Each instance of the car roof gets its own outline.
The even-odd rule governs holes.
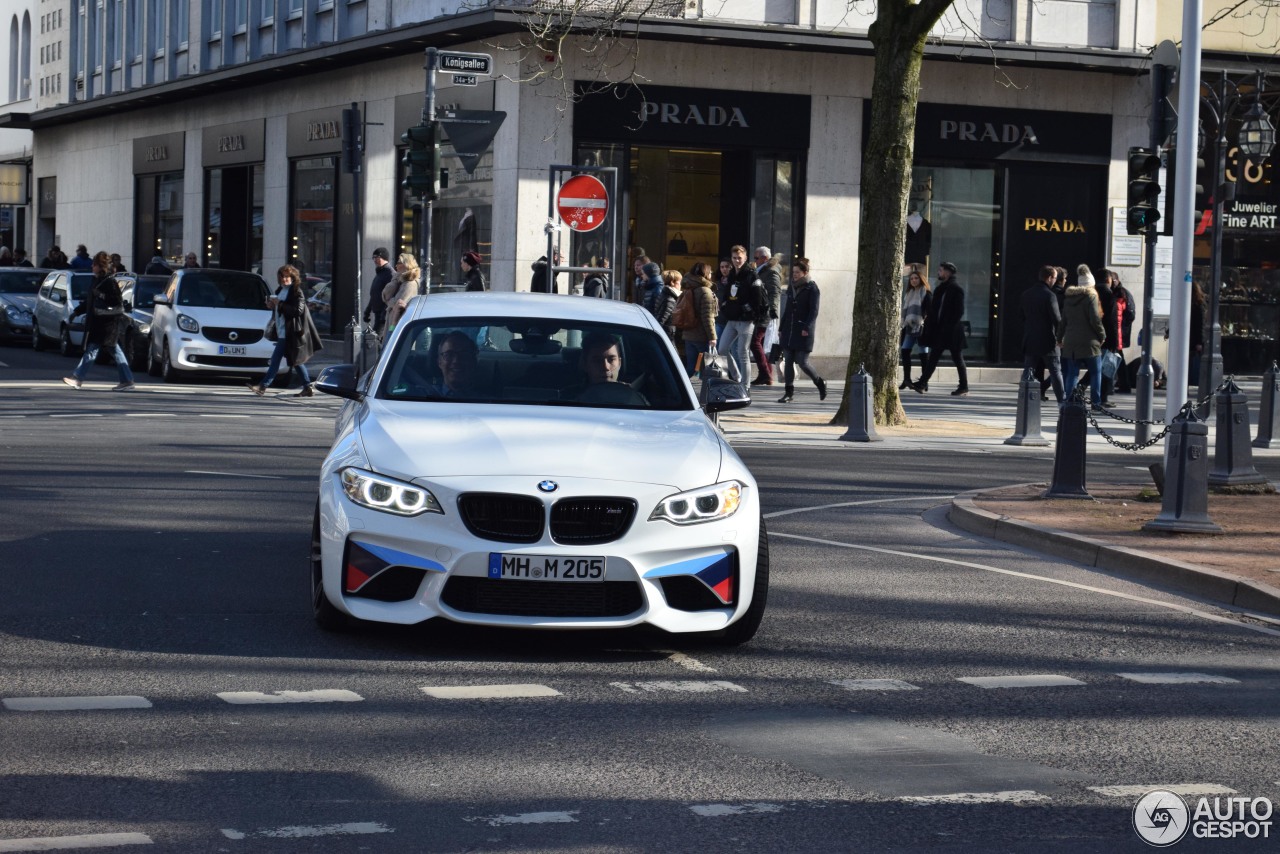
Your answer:
[[[590,321],[651,328],[650,315],[642,306],[611,300],[568,295],[557,295],[521,292],[491,292],[440,293],[416,297],[410,302],[409,319],[468,316],[517,317],[559,319],[571,318],[580,321]]]

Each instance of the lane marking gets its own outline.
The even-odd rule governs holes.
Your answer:
[[[715,668],[711,667],[684,653],[680,652],[671,651],[668,657],[668,660],[685,668],[693,671],[702,672],[718,672]],[[665,650],[659,650],[659,652],[669,652]]]
[[[159,413],[137,412],[129,412],[124,413],[125,417],[153,418],[178,417],[176,413]]]
[[[561,696],[561,692],[544,685],[534,684],[507,684],[501,685],[457,686],[424,686],[420,688],[423,693],[436,699],[488,699],[544,697]]]
[[[1142,673],[1116,673],[1120,677],[1143,684],[1188,684],[1199,683],[1222,684],[1239,684],[1240,680],[1228,677],[1208,674],[1191,672],[1159,673],[1154,672]]]
[[[150,837],[141,833],[106,833],[83,835],[0,840],[0,852],[17,852],[63,850],[117,847],[128,845],[149,845],[154,843]]]
[[[901,680],[891,679],[841,679],[839,680],[828,680],[830,683],[852,691],[893,691],[920,690],[919,686]]]
[[[1126,798],[1139,797],[1155,790],[1167,791],[1175,794],[1188,796],[1209,795],[1224,795],[1235,794],[1236,790],[1217,784],[1193,784],[1177,784],[1123,785],[1087,787],[1089,790],[1108,797],[1122,797]]]
[[[1083,686],[1087,683],[1065,676],[1045,674],[1043,675],[1018,675],[983,677],[960,677],[956,680],[985,689],[996,689],[1040,687]]]
[[[693,805],[688,808],[695,814],[706,817],[716,817],[757,813],[778,813],[787,809],[783,805],[763,802],[751,802],[738,805],[724,804]]]
[[[261,479],[283,479],[283,476],[274,476],[243,473],[224,472],[193,470],[183,472],[189,474],[246,478]]]
[[[51,414],[47,417],[54,418],[64,419],[77,418],[92,418],[103,417],[101,413],[78,413],[76,414]]]
[[[641,693],[672,692],[693,693],[732,692],[747,693],[746,689],[731,682],[719,680],[702,681],[686,680],[665,681],[623,682],[611,682],[610,685],[630,693]]]
[[[151,702],[142,696],[108,696],[27,697],[15,698],[6,698],[0,701],[5,708],[14,711],[61,711],[84,710],[106,710],[152,708]]]
[[[935,501],[953,499],[955,495],[946,495],[916,496],[862,500],[804,507],[764,514],[763,518],[767,519],[778,518],[784,516],[814,511],[888,503],[896,503],[929,500]]]
[[[929,796],[902,796],[895,799],[899,801],[919,805],[950,804],[978,804],[1039,802],[1052,800],[1047,796],[1028,789],[984,793],[959,793]]]
[[[389,826],[376,822],[357,822],[329,825],[289,826],[245,832],[225,828],[220,831],[227,839],[240,840],[248,838],[303,838],[340,835],[358,835],[395,832]]]
[[[495,827],[507,825],[525,824],[576,823],[578,811],[548,811],[509,815],[479,816],[465,817],[463,821],[480,821]]]
[[[220,692],[216,696],[231,704],[266,704],[356,702],[365,700],[361,695],[347,690],[335,689],[321,689],[306,691],[277,691],[269,694],[261,692]]]
[[[1280,630],[1240,622],[1230,618],[1206,612],[1181,604],[1163,602],[1132,594],[1108,590],[1089,585],[985,565],[974,562],[860,544],[848,543],[810,536],[770,531],[768,536],[797,540],[810,543],[929,561],[974,569],[1061,586],[1145,604],[1194,616],[1211,621],[1280,638]]]
[[[248,419],[252,417],[252,416],[245,414],[228,414],[206,413],[198,413],[199,417],[212,418],[239,418]]]

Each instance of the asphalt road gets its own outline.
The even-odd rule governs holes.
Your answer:
[[[0,852],[98,847],[171,852],[1147,851],[1132,827],[1134,806],[1145,791],[1179,785],[1194,809],[1198,792],[1280,801],[1280,631],[1200,602],[956,532],[940,509],[949,495],[977,487],[1047,478],[1044,458],[1017,453],[798,447],[784,443],[742,447],[764,494],[774,571],[769,610],[758,638],[739,650],[695,646],[664,636],[490,632],[442,624],[325,635],[311,623],[306,555],[317,469],[331,433],[334,399],[257,398],[232,384],[165,386],[142,376],[138,392],[113,395],[114,369],[96,366],[79,393],[60,384],[70,360],[15,348],[0,351],[0,520]],[[1275,840],[1187,838],[1175,850],[1274,850]],[[1095,455],[1089,462],[1092,480],[1131,478],[1124,455]],[[449,688],[492,694],[494,685],[525,686],[508,697],[450,696]],[[1021,677],[1030,685],[990,687],[985,677]]]

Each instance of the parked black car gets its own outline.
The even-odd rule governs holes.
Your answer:
[[[0,339],[10,343],[25,343],[31,340],[33,317],[37,295],[42,282],[49,271],[45,269],[25,267],[0,267]]]

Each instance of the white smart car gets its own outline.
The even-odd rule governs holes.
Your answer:
[[[246,376],[265,374],[275,344],[264,336],[266,325],[273,315],[266,308],[268,286],[263,278],[253,273],[213,268],[192,268],[175,271],[163,292],[154,295],[147,353],[148,373],[174,383],[195,374],[216,374]]]
[[[706,413],[749,404],[744,387],[726,380],[708,380],[711,403],[701,407],[671,345],[650,314],[639,307],[581,297],[489,293],[433,295],[414,299],[389,340],[377,368],[357,378],[354,366],[332,366],[320,376],[316,389],[349,399],[338,418],[336,439],[322,467],[311,551],[314,612],[321,627],[338,628],[357,620],[410,624],[436,618],[494,626],[573,629],[621,628],[647,624],[673,633],[694,633],[734,644],[753,637],[764,613],[768,583],[768,547],[755,480]]]

